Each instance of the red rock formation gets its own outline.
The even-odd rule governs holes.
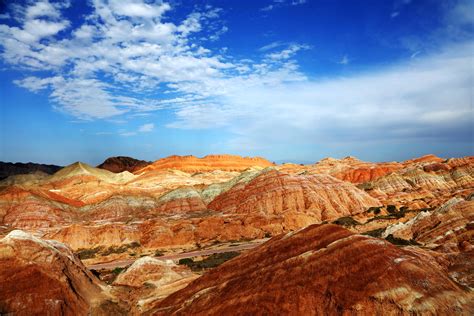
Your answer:
[[[379,166],[375,165],[375,166],[368,167],[350,168],[346,170],[339,172],[334,173],[331,175],[339,179],[353,183],[362,183],[375,180],[398,169],[398,167],[390,166],[382,166],[384,165]]]
[[[57,240],[63,242],[73,249],[87,249],[99,246],[118,246],[124,244],[129,244],[138,241],[140,238],[140,234],[136,226],[129,225],[124,223],[109,223],[103,224],[94,225],[74,224],[66,227],[53,230],[47,233],[47,238]]]
[[[384,236],[391,234],[398,238],[409,239],[414,239],[425,246],[436,250],[448,252],[453,251],[458,251],[460,248],[465,249],[474,249],[474,231],[471,226],[474,221],[474,201],[468,201],[458,198],[453,198],[442,206],[433,211],[426,211],[418,214],[417,216],[405,223],[400,223],[389,226],[385,231]]]
[[[423,201],[426,207],[435,207],[439,206],[454,196],[467,196],[474,188],[474,169],[472,163],[453,163],[453,167],[446,163],[442,163],[443,167],[439,167],[438,163],[429,163],[421,166],[417,165],[411,165],[369,183],[362,185],[370,190],[366,191],[386,204],[407,205],[417,201]]]
[[[367,315],[382,314],[386,315],[435,314],[453,315],[462,313],[469,314],[474,312],[473,293],[461,287],[450,278],[445,267],[446,262],[426,251],[410,247],[402,249],[382,240],[355,234],[334,225],[314,225],[294,234],[281,235],[245,254],[239,256],[210,271],[181,290],[169,296],[153,308],[150,314],[161,315],[259,315],[264,314],[311,315],[362,314]]]
[[[339,180],[327,175],[293,175],[273,170],[263,173],[247,183],[239,183],[228,191],[218,196],[208,205],[208,209],[230,213],[262,214],[269,215],[281,215],[286,216],[289,212],[306,214],[312,217],[314,221],[321,221],[361,212],[372,206],[378,206],[380,203],[353,185]]]
[[[41,240],[28,233],[16,230],[10,233],[0,241],[0,313],[10,315],[76,315],[99,314],[107,313],[120,315],[126,312],[113,298],[103,291],[99,280],[90,273],[65,245],[57,242]]]
[[[444,161],[445,159],[438,157],[437,156],[432,154],[428,154],[420,157],[404,161],[403,164],[406,165],[410,165],[419,163],[423,164],[430,163],[440,163]]]
[[[243,157],[232,155],[209,155],[202,158],[198,158],[194,156],[172,156],[155,161],[150,165],[135,172],[137,174],[154,170],[176,169],[181,171],[193,173],[198,172],[206,172],[215,170],[232,171],[242,171],[248,168],[257,166],[258,167],[266,167],[273,166],[273,164],[264,158],[256,157]]]
[[[151,163],[143,160],[140,160],[129,157],[121,156],[113,157],[108,158],[101,164],[96,167],[107,170],[115,173],[119,173],[125,171],[133,172],[145,167]]]
[[[311,174],[328,174],[336,178],[353,183],[362,183],[375,180],[383,176],[404,167],[400,163],[394,162],[385,162],[377,163],[365,162],[353,157],[346,157],[342,159],[326,158],[313,165],[305,165],[285,164],[277,167],[279,170],[291,173],[299,173],[303,172]]]
[[[75,219],[73,210],[70,204],[77,205],[81,205],[76,202],[57,195],[52,192],[37,190],[27,190],[16,187],[7,187],[0,191],[0,223],[17,228],[39,228],[50,227],[71,222]]]

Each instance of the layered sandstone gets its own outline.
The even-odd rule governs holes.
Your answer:
[[[72,206],[75,202],[57,195],[53,192],[38,190],[28,190],[18,187],[12,186],[0,189],[0,223],[17,228],[26,228],[35,229],[60,225],[73,222],[76,218]],[[75,204],[75,206],[80,206],[80,204]]]
[[[202,158],[200,158],[193,156],[172,156],[155,161],[150,165],[135,172],[137,174],[154,170],[175,169],[190,173],[205,172],[216,170],[229,171],[242,171],[251,167],[268,167],[274,164],[263,158],[257,157],[244,157],[233,155],[209,155]]]
[[[339,179],[354,183],[362,183],[374,180],[399,169],[402,167],[400,163],[394,162],[373,163],[362,161],[353,157],[348,157],[341,159],[327,158],[322,160],[315,165],[315,171],[319,173],[327,173]]]
[[[113,283],[115,293],[119,296],[123,296],[135,310],[136,314],[146,311],[151,303],[155,303],[169,295],[183,288],[198,277],[199,275],[190,271],[190,269],[183,265],[177,265],[171,260],[162,260],[146,256],[141,258],[136,261],[124,272],[120,273]]]
[[[54,315],[79,315],[109,313],[117,315],[125,314],[126,310],[106,291],[100,281],[90,273],[68,247],[63,244],[53,241],[42,240],[22,231],[14,230],[0,241],[0,310],[2,314],[27,315],[43,314]]]
[[[229,190],[218,196],[207,206],[210,209],[227,213],[278,215],[285,216],[289,213],[297,213],[309,215],[314,222],[337,218],[337,217],[359,213],[370,207],[380,205],[378,201],[349,183],[341,181],[328,175],[298,175],[286,173],[275,170],[267,170],[247,183],[239,183]]]
[[[423,314],[470,314],[474,312],[473,294],[452,280],[446,270],[446,262],[427,251],[410,247],[402,249],[380,239],[354,234],[335,225],[313,225],[293,234],[281,235],[245,254],[239,256],[210,271],[183,289],[171,295],[156,305],[150,314],[165,315],[175,314],[214,315],[284,314],[291,315],[356,314],[395,314],[400,315]]]
[[[422,165],[409,165],[397,171],[382,177],[372,182],[365,183],[362,187],[365,188],[370,195],[379,199],[385,204],[392,204],[408,206],[412,208],[418,206],[419,208],[430,207],[437,207],[453,197],[465,197],[474,191],[474,168],[469,159],[462,159],[461,161],[451,160],[451,165],[448,161],[440,163],[438,162],[433,163],[429,162]]]
[[[474,249],[474,231],[472,225],[474,221],[474,201],[469,201],[459,198],[453,198],[440,207],[433,211],[420,212],[417,216],[405,223],[398,223],[390,226],[384,231],[384,236],[391,234],[396,237],[406,239],[413,239],[427,247],[432,249],[444,251],[444,252]]]

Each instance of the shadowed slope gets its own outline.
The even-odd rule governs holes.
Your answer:
[[[22,174],[28,174],[38,172],[40,172],[48,174],[52,174],[61,169],[62,166],[31,163],[18,163],[0,162],[0,180],[1,180],[10,176]]]
[[[130,157],[120,156],[115,157],[110,157],[106,159],[103,163],[96,167],[107,170],[115,173],[119,173],[125,171],[133,172],[145,167],[150,164],[150,162],[142,160],[135,159]]]

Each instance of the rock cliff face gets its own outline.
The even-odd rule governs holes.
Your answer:
[[[130,157],[120,156],[112,157],[108,158],[101,164],[96,167],[107,170],[116,173],[127,171],[133,173],[133,172],[145,167],[151,163],[147,161],[135,159]]]
[[[204,275],[183,289],[171,295],[154,307],[152,314],[165,315],[174,314],[213,315],[284,314],[288,315],[359,314],[395,314],[400,315],[423,314],[445,314],[474,313],[473,293],[460,286],[449,277],[443,260],[426,251],[410,247],[402,249],[380,239],[354,234],[342,228],[332,225],[313,225],[296,233],[278,236],[261,246],[227,262]]]
[[[230,171],[242,171],[248,168],[257,166],[258,167],[268,167],[274,164],[263,158],[257,157],[243,157],[231,155],[209,155],[202,158],[198,158],[194,156],[172,156],[155,161],[150,165],[135,172],[137,174],[154,170],[174,169],[192,173],[199,172],[206,172],[215,170]]]
[[[54,315],[79,315],[107,313],[125,314],[126,310],[111,296],[107,292],[99,280],[90,273],[68,247],[58,242],[42,240],[22,231],[14,230],[0,241],[0,314],[27,315],[43,314]]]
[[[339,180],[327,175],[294,175],[274,170],[268,170],[247,183],[239,183],[231,189],[218,196],[209,204],[208,208],[226,213],[238,213],[274,215],[285,215],[289,212],[306,214],[312,217],[314,221],[321,221],[358,213],[364,211],[369,207],[379,205],[378,201],[353,185]]]

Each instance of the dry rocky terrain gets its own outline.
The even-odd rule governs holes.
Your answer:
[[[401,162],[369,163],[350,157],[339,159],[328,158],[309,165],[286,164],[278,165],[264,159],[224,155],[211,155],[201,158],[190,156],[171,156],[151,163],[127,157],[111,157],[97,168],[78,162],[50,174],[37,172],[12,175],[0,182],[0,289],[0,313],[69,315],[94,314],[309,314],[425,314],[473,314],[474,258],[474,157],[444,159],[431,155]],[[108,263],[109,268],[89,271],[86,267]],[[247,247],[253,240],[268,241],[255,248]],[[232,252],[233,245],[241,250]]]

